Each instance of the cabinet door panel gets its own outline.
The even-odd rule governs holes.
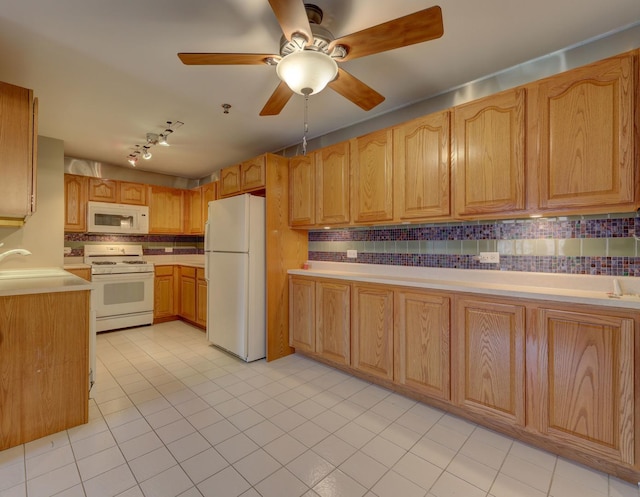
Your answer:
[[[634,336],[634,323],[632,319],[596,314],[547,309],[539,309],[539,344],[538,367],[540,395],[537,427],[546,436],[587,451],[632,464],[634,463],[633,401],[634,366],[633,362]]]
[[[504,214],[523,211],[525,207],[525,89],[516,89],[507,91],[454,108],[454,125],[456,146],[455,165],[455,189],[456,215],[463,217],[475,217],[479,215]]]
[[[240,193],[241,189],[241,185],[240,164],[236,164],[222,169],[220,173],[219,188],[219,193],[221,197],[234,195]]]
[[[354,222],[367,222],[391,220],[393,216],[393,181],[392,132],[389,128],[357,138],[351,141],[351,167],[353,178],[351,187],[353,203],[352,203]]]
[[[438,218],[450,216],[450,120],[448,111],[431,115],[394,127],[393,145],[394,149],[394,174],[395,188],[394,199],[397,219]]]
[[[349,142],[345,142],[323,148],[314,155],[315,160],[316,180],[317,223],[323,225],[347,224],[350,220],[349,183],[350,166],[349,157]]]
[[[68,232],[85,232],[87,227],[86,220],[87,212],[88,182],[88,178],[83,176],[64,174],[64,181],[65,213],[64,231]]]
[[[119,182],[119,202],[126,204],[137,205],[142,205],[146,206],[148,204],[147,199],[147,189],[146,185],[138,183],[123,182]]]
[[[263,155],[247,161],[246,161],[241,164],[241,180],[240,182],[242,191],[250,191],[263,188],[265,187],[265,163],[266,157]]]
[[[448,400],[450,396],[449,374],[450,366],[450,349],[449,345],[450,327],[450,298],[419,291],[396,290],[394,308],[395,349],[394,354],[394,381],[424,394]]]
[[[113,180],[97,178],[89,178],[89,200],[92,201],[107,202],[114,203],[118,201],[118,185],[117,181]]]
[[[352,303],[352,360],[351,365],[355,368],[367,373],[387,379],[393,379],[393,292],[390,288],[354,285],[354,293]]]
[[[524,426],[525,422],[524,397],[525,321],[525,309],[521,306],[469,298],[459,298],[456,302],[455,348],[453,356],[456,360],[452,365],[452,372],[457,376],[454,402],[472,411],[487,416],[491,416],[513,424]]]
[[[350,308],[350,302],[351,288],[349,284],[335,283],[324,281],[317,281],[316,288],[316,352],[321,356],[329,360],[349,366],[351,357],[350,338],[350,319],[351,315]]]
[[[290,182],[289,189],[290,200],[289,209],[289,221],[290,225],[299,227],[306,226],[313,226],[315,223],[315,172],[313,154],[308,155],[292,157],[289,163],[289,178]]]
[[[594,208],[606,206],[625,206],[635,209],[636,169],[634,159],[634,73],[635,69],[634,56],[628,54],[583,67],[548,79],[535,86],[537,105],[533,117],[539,134],[539,153],[533,158],[538,160],[539,181],[539,204],[542,209],[559,209]]]
[[[149,207],[149,229],[150,233],[158,233],[183,234],[184,191],[183,190],[157,186],[149,186],[149,193],[150,198]]]
[[[315,294],[315,281],[296,277],[291,277],[289,281],[290,315],[290,345],[298,350],[309,352],[315,352],[315,341],[316,335],[315,331],[316,321],[315,307],[316,303]]]

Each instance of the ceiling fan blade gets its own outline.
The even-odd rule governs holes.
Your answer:
[[[255,65],[266,64],[268,58],[275,58],[279,59],[280,55],[262,54],[228,53],[178,53],[178,56],[185,65]]]
[[[267,102],[259,114],[261,116],[278,115],[292,96],[293,92],[282,80]]]
[[[343,58],[338,60],[345,61],[435,39],[444,35],[441,7],[437,6],[433,7],[368,28],[333,41],[329,48],[329,52],[336,45],[341,45],[347,48],[347,55]]]
[[[300,0],[269,0],[272,9],[280,25],[284,35],[287,40],[291,41],[294,34],[299,32],[309,42],[313,41],[313,36],[303,2]]]
[[[327,85],[341,95],[354,103],[366,111],[370,110],[378,105],[386,98],[352,75],[339,67],[337,77]]]

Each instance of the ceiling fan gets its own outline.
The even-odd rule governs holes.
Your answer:
[[[279,54],[233,53],[179,53],[178,57],[185,65],[274,65],[281,81],[260,113],[261,116],[279,114],[294,93],[307,96],[318,92],[327,86],[368,112],[384,100],[383,96],[337,65],[337,63],[439,38],[443,35],[442,13],[438,5],[336,39],[328,30],[320,26],[323,15],[321,8],[311,4],[303,4],[301,0],[268,0],[283,31]]]

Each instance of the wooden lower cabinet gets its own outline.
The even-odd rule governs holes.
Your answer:
[[[177,295],[178,267],[171,265],[163,266],[155,265],[154,295],[154,322],[160,322],[177,318]]]
[[[179,313],[180,317],[192,322],[196,322],[196,299],[197,295],[196,284],[196,268],[187,266],[180,266],[179,270],[180,292],[180,298]]]
[[[530,418],[535,428],[548,439],[598,457],[630,464],[635,463],[634,452],[634,340],[635,324],[633,319],[621,316],[543,307],[535,310],[536,330],[531,338],[530,397]]]
[[[196,273],[196,324],[206,329],[207,321],[208,291],[208,285],[205,278],[204,269],[200,268],[197,268]]]
[[[640,482],[640,443],[636,440],[640,419],[637,409],[640,371],[640,344],[634,338],[640,327],[640,315],[637,310],[415,288],[313,276],[290,275],[291,344],[300,351],[362,378],[382,385],[516,438],[632,482]]]
[[[453,344],[452,367],[454,374],[454,387],[453,402],[471,411],[487,417],[493,417],[517,426],[525,426],[525,307],[509,301],[502,301],[496,298],[482,298],[462,296],[455,299],[455,311],[452,339]]]
[[[394,308],[394,381],[416,392],[445,400],[450,400],[450,298],[427,291],[416,289],[397,289],[395,293]]]
[[[323,358],[342,365],[349,365],[351,360],[350,330],[351,306],[350,302],[351,290],[351,284],[342,282],[327,280],[316,280],[316,353]]]
[[[90,291],[70,291],[0,297],[0,451],[88,422],[89,382],[89,315]]]
[[[352,309],[351,344],[352,349],[351,366],[363,372],[389,380],[393,379],[394,374],[393,361],[393,288],[386,286],[353,284]]]
[[[289,344],[297,350],[307,352],[315,352],[316,348],[315,346],[316,336],[315,330],[316,314],[315,309],[316,301],[315,280],[301,277],[291,277],[289,280],[289,295],[290,303],[289,308],[291,328],[290,339]]]

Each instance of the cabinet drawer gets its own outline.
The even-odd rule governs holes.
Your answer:
[[[196,277],[196,268],[187,266],[181,266],[180,268],[180,272],[181,276],[185,277],[194,278]]]
[[[162,266],[157,266],[156,264],[155,269],[155,275],[158,276],[169,276],[173,275],[173,267],[172,265]]]

